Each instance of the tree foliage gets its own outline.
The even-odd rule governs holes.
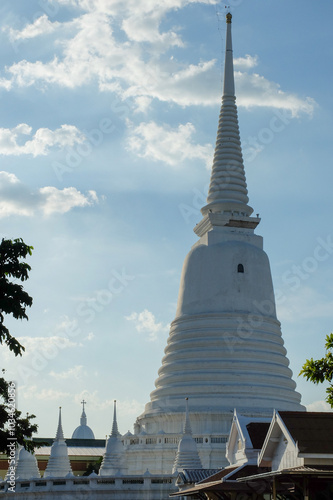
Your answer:
[[[333,378],[333,333],[326,336],[325,349],[326,347],[326,353],[324,357],[318,360],[311,359],[306,361],[302,367],[299,375],[303,375],[306,379],[316,384],[322,383],[326,381],[330,384],[326,391],[327,395],[326,400],[330,405],[333,409],[333,386],[332,382]]]
[[[16,319],[28,319],[26,312],[26,308],[32,306],[32,297],[23,289],[23,285],[18,282],[23,282],[28,279],[31,268],[29,264],[21,260],[32,254],[33,247],[25,244],[21,238],[12,240],[8,239],[2,239],[0,246],[0,343],[5,343],[15,355],[22,355],[24,348],[15,337],[11,335],[8,329],[4,324],[5,315],[11,315]]]
[[[2,400],[2,404],[0,404],[0,453],[8,453],[7,445],[9,444],[8,437],[15,436],[15,443],[22,445],[29,451],[33,451],[37,444],[29,440],[33,433],[36,433],[38,428],[37,424],[30,423],[32,419],[37,418],[32,414],[27,414],[24,418],[21,411],[17,410],[15,402],[16,398],[16,388],[12,390],[12,382],[8,382],[2,376],[0,379],[0,397]]]
[[[94,473],[98,474],[102,463],[103,457],[99,457],[99,459],[98,460],[94,462],[90,462],[87,467],[86,471],[81,475],[85,476],[88,476],[94,472]]]
[[[31,268],[23,259],[32,254],[33,247],[25,244],[21,238],[12,240],[8,239],[2,239],[0,246],[0,343],[8,346],[15,356],[22,355],[24,348],[16,338],[10,334],[9,329],[4,325],[5,315],[11,315],[16,319],[28,319],[26,312],[26,308],[32,305],[32,298],[23,288],[22,283],[28,279]],[[37,425],[31,422],[36,416],[32,414],[28,414],[24,417],[20,411],[16,409],[16,388],[13,382],[6,381],[4,377],[0,377],[0,452],[7,453],[8,438],[15,435],[16,443],[24,446],[28,450],[32,452],[36,444],[28,440],[37,430]]]

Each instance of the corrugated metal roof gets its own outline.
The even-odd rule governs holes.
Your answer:
[[[105,447],[68,447],[68,454],[70,457],[73,456],[98,456],[98,457],[103,455],[105,451]],[[50,453],[51,447],[42,447],[35,451],[35,453],[36,457],[48,455],[50,455]]]

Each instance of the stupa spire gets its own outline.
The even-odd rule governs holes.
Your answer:
[[[50,455],[47,466],[44,473],[44,477],[65,477],[68,475],[72,475],[72,471],[68,455],[68,451],[63,432],[61,418],[61,407],[59,407],[59,414],[58,425],[56,434],[55,439],[53,443],[51,448]]]
[[[233,60],[232,40],[231,33],[231,22],[232,16],[230,12],[226,16],[227,29],[226,36],[226,43],[225,60],[224,75],[223,96],[230,96],[235,97],[234,75]]]
[[[192,431],[189,416],[188,402],[188,398],[185,398],[186,404],[185,416],[184,429],[183,433],[191,435],[192,433]]]
[[[197,449],[196,443],[192,435],[192,431],[190,423],[188,405],[188,398],[186,398],[186,406],[184,426],[183,435],[179,442],[177,451],[175,459],[173,466],[172,472],[179,471],[186,469],[202,469],[202,465]]]
[[[106,448],[102,463],[100,468],[99,475],[104,476],[126,473],[127,468],[126,463],[124,451],[124,447],[118,430],[116,414],[116,400],[114,400],[114,411],[112,429],[110,436],[106,443]]]
[[[55,441],[64,441],[64,436],[62,427],[61,412],[61,407],[59,407],[59,411],[58,424],[57,430],[55,438]]]
[[[112,427],[111,436],[115,437],[119,434],[117,422],[116,409],[116,400],[114,400],[114,409],[113,422]]]
[[[209,190],[207,200],[207,205],[203,207],[201,211],[204,216],[209,213],[215,213],[229,216],[248,217],[252,214],[253,210],[248,204],[249,201],[241,148],[235,92],[231,27],[231,20],[232,16],[229,12],[226,16],[227,31],[226,29],[226,42],[224,76],[222,103],[220,112],[216,143]],[[223,224],[221,220],[218,225],[228,225],[228,219]]]

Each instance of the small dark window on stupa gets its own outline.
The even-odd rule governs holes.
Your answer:
[[[244,273],[244,268],[243,264],[238,264],[238,265],[237,269],[238,273]]]

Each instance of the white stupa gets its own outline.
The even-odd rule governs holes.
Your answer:
[[[103,459],[100,469],[99,474],[101,476],[112,476],[118,474],[126,474],[125,457],[124,448],[118,428],[117,422],[116,411],[116,401],[114,401],[114,414],[113,419],[112,430],[108,440],[107,440],[105,453]]]
[[[87,419],[84,406],[86,403],[84,400],[81,402],[83,406],[82,411],[82,413],[80,419],[80,424],[74,431],[72,435],[72,439],[96,439],[92,430],[87,424]]]
[[[179,442],[174,464],[172,472],[174,473],[177,471],[179,472],[185,469],[202,469],[202,466],[195,441],[192,435],[192,431],[189,417],[188,404],[188,398],[186,398],[186,409],[185,416],[184,429],[183,434]]]
[[[68,451],[63,432],[61,420],[61,406],[59,409],[59,417],[57,430],[55,439],[52,445],[50,455],[47,466],[44,473],[44,477],[52,477],[63,478],[69,475],[72,475],[72,471],[68,455]]]
[[[224,465],[224,450],[209,444],[214,436],[228,436],[235,408],[245,416],[271,416],[274,409],[303,410],[286,354],[276,310],[269,260],[263,249],[263,238],[253,233],[261,218],[252,216],[253,209],[248,205],[249,201],[240,141],[234,83],[233,58],[231,32],[231,14],[226,14],[227,28],[223,93],[211,179],[206,205],[201,209],[203,218],[194,229],[199,238],[185,259],[181,279],[176,315],[171,325],[167,346],[153,391],[143,413],[138,417],[135,428],[137,434],[144,431],[152,443],[152,436],[162,432],[167,434],[181,433],[184,395],[191,399],[191,420],[193,435],[206,436],[199,451],[204,468],[215,468]],[[168,451],[159,462],[164,471],[172,467],[173,459]],[[143,470],[154,465],[149,463],[151,451],[146,446],[146,452],[141,452]],[[128,458],[135,453],[133,446]],[[155,471],[159,472],[158,466],[155,459]]]
[[[15,472],[16,479],[23,479],[40,478],[40,473],[38,467],[37,461],[35,455],[34,455],[28,451],[22,446],[18,451],[17,462]]]

